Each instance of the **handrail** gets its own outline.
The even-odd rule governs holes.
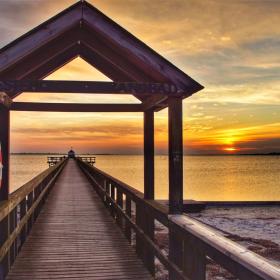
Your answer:
[[[206,255],[236,276],[239,279],[251,279],[280,280],[280,268],[273,265],[264,258],[258,255],[233,241],[223,236],[208,226],[186,215],[170,215],[169,218],[170,222],[170,226],[176,227],[176,229],[182,234],[183,238],[189,238],[189,234],[194,238],[193,241],[199,249]]]
[[[25,240],[31,229],[34,222],[38,216],[47,196],[67,161],[65,158],[64,160],[44,171],[10,195],[8,200],[0,203],[0,232],[1,230],[0,239],[0,279],[4,278],[7,274]]]
[[[170,279],[179,279],[202,280],[206,280],[206,267],[207,259],[210,258],[236,276],[241,280],[280,280],[280,268],[270,264],[267,260],[219,234],[213,229],[186,215],[168,215],[167,207],[160,204],[154,201],[145,200],[142,193],[117,179],[98,169],[78,159],[78,164],[92,183],[95,189],[104,203],[125,233],[131,243],[131,230],[134,230],[136,235],[136,250],[139,256],[150,271],[154,272],[153,260],[155,255],[169,272]],[[169,259],[163,254],[154,240],[154,221],[157,220],[169,228]],[[130,201],[134,201],[136,208],[136,222],[132,217],[131,213],[132,209]]]

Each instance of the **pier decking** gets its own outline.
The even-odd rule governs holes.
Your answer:
[[[125,238],[111,216],[109,216],[104,206],[93,189],[91,185],[74,160],[70,159],[62,172],[51,193],[28,238],[16,260],[7,278],[8,280],[24,279],[28,280],[35,279],[152,279],[147,270]]]

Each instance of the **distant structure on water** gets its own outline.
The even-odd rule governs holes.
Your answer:
[[[75,158],[75,152],[71,147],[71,149],[68,153],[68,157],[71,158]]]

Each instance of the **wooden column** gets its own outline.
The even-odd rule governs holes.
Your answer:
[[[144,199],[154,200],[154,110],[149,110],[144,112]],[[141,219],[146,221],[142,225],[143,230],[153,241],[154,237],[154,219],[149,214],[146,208],[144,206],[142,210],[142,215]],[[154,275],[155,271],[154,260],[154,256],[153,252],[149,249],[149,245],[145,243],[142,249],[143,251],[143,260],[150,272]]]
[[[154,199],[154,112],[151,110],[144,112],[144,198],[147,199]]]
[[[0,201],[6,200],[8,199],[9,191],[9,144],[10,122],[10,116],[9,107],[11,103],[11,102],[8,96],[4,93],[0,93],[0,140],[2,155],[2,162],[3,166],[2,173],[2,177],[0,189]]]
[[[179,98],[170,98],[169,103],[169,109],[168,113],[169,123],[169,214],[181,214],[183,207],[183,139],[182,126],[183,122],[182,117],[182,100]],[[181,238],[174,229],[170,228],[169,233],[169,257],[170,261],[174,263],[182,270],[183,256],[183,243]],[[177,280],[176,276],[170,271],[169,278],[171,280]]]
[[[170,214],[181,214],[183,207],[183,136],[182,103],[182,99],[173,97],[169,99],[169,109],[168,113],[169,131],[169,210]]]
[[[9,108],[11,101],[9,97],[4,93],[0,93],[0,134],[1,154],[3,167],[2,170],[2,176],[0,188],[0,202],[3,201],[8,200],[9,194],[9,141],[10,119],[10,115]],[[0,247],[6,242],[9,237],[9,230],[10,226],[9,215],[7,215],[0,223]],[[0,279],[4,279],[8,272],[10,265],[10,251],[4,257],[0,263]]]

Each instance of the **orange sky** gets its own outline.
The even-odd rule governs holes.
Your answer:
[[[168,1],[125,1],[89,1],[168,59],[203,85],[205,89],[184,101],[184,145],[186,153],[251,153],[280,151],[280,104],[280,60],[279,56],[280,44],[280,1],[235,1],[226,4],[222,1],[186,1],[182,0]],[[143,144],[143,117],[141,113],[62,113],[12,112],[11,148],[15,152],[65,152],[72,146],[79,152],[110,153],[141,153]],[[0,2],[0,24],[3,38],[0,44],[4,45],[76,1],[7,1]],[[24,93],[15,100],[20,101],[77,102],[101,102],[133,103],[138,101],[131,96],[104,96],[96,95]],[[48,79],[91,80],[109,80],[100,73],[92,68],[80,59],[76,59],[62,69],[51,75]],[[167,145],[167,109],[156,114],[156,146],[158,152],[165,152]]]

